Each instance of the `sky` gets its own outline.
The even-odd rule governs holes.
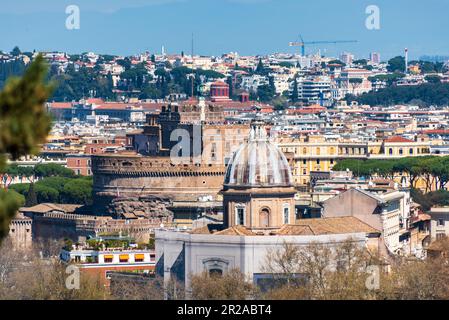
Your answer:
[[[446,15],[449,10],[449,0],[38,0],[1,0],[0,5],[0,50],[9,51],[16,45],[23,51],[62,51],[73,53],[91,51],[105,54],[130,55],[148,51],[159,54],[163,45],[167,53],[191,53],[191,41],[193,33],[195,54],[218,55],[232,51],[244,55],[266,54],[276,52],[295,52],[300,50],[288,46],[289,41],[298,41],[300,33],[305,41],[340,40],[357,40],[357,43],[316,45],[305,48],[309,54],[321,50],[322,55],[337,56],[343,51],[354,53],[357,58],[367,58],[370,52],[380,52],[382,60],[403,54],[404,48],[408,48],[411,59],[426,55],[449,55],[449,20]],[[67,5],[77,5],[80,10],[80,30],[70,30],[66,29],[66,9]],[[380,30],[369,30],[364,23],[368,17],[366,9],[370,4],[379,7]]]

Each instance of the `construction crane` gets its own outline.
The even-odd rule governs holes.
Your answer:
[[[294,47],[301,47],[301,55],[304,56],[305,56],[305,47],[306,45],[325,44],[330,44],[349,43],[355,43],[359,41],[355,40],[345,40],[325,41],[309,41],[305,42],[302,37],[301,35],[299,36],[301,41],[297,42],[289,42],[289,46]]]

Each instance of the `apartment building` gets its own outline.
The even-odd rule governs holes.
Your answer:
[[[383,140],[370,141],[354,140],[347,140],[342,138],[332,137],[326,137],[322,135],[310,135],[297,138],[285,137],[278,137],[276,142],[280,148],[284,153],[292,155],[292,173],[294,181],[297,185],[306,185],[310,183],[310,176],[312,172],[326,172],[331,170],[338,160],[351,158],[358,159],[388,159],[405,157],[410,156],[423,156],[430,155],[430,149],[431,143],[428,138],[422,137],[418,137],[415,141],[398,136],[394,136]]]

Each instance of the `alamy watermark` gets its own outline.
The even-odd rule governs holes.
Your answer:
[[[380,267],[377,265],[372,265],[368,266],[366,271],[368,274],[368,276],[365,282],[365,285],[368,290],[376,290],[380,289]]]
[[[75,5],[70,5],[66,7],[65,13],[68,15],[65,22],[66,29],[71,30],[79,30],[80,28],[80,10],[79,6]]]
[[[66,288],[69,290],[79,290],[80,288],[80,272],[79,268],[75,265],[70,265],[66,268],[65,273],[68,274],[68,275],[65,282]]]
[[[379,30],[380,28],[380,8],[376,5],[369,5],[368,7],[367,5],[365,12],[368,16],[365,21],[365,25],[368,30]]]

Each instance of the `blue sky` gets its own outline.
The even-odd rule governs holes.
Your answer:
[[[75,53],[87,51],[127,55],[146,51],[159,52],[162,45],[170,52],[190,52],[192,32],[195,39],[195,52],[199,54],[216,55],[235,50],[241,54],[262,54],[274,52],[293,52],[293,48],[288,48],[288,42],[298,40],[298,34],[302,34],[305,41],[320,40],[359,40],[356,44],[325,45],[318,47],[309,47],[308,52],[320,49],[327,55],[336,55],[345,50],[355,53],[358,58],[367,57],[370,51],[379,51],[385,59],[402,53],[407,46],[413,59],[424,54],[435,55],[449,55],[449,20],[446,15],[449,10],[449,0],[254,0],[38,0],[16,0],[0,4],[0,49],[10,51],[16,44],[23,50],[61,50]],[[81,12],[81,30],[69,30],[65,29],[66,5],[77,4]],[[365,26],[365,7],[373,4],[380,8],[380,30],[368,30]]]

